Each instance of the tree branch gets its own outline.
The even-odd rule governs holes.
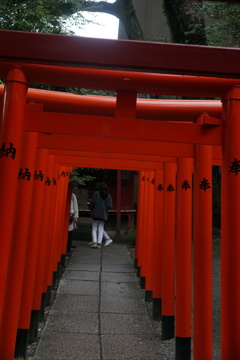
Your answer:
[[[82,11],[99,12],[107,13],[112,15],[117,16],[115,12],[115,6],[116,2],[114,3],[108,3],[105,1],[96,2],[94,1],[83,1],[82,6]]]
[[[144,36],[133,6],[132,0],[117,0],[113,3],[108,3],[104,1],[101,1],[97,3],[94,1],[83,1],[82,8],[83,11],[100,12],[106,13],[117,17],[122,23],[126,32],[128,39],[135,40],[144,40]]]
[[[202,0],[191,0],[191,2],[188,0],[163,0],[164,11],[166,15],[171,33],[172,40],[176,43],[182,43],[203,45],[207,45],[207,41],[205,31],[205,27],[204,18],[201,10]]]

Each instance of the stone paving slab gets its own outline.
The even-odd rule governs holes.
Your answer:
[[[119,360],[139,360],[156,359],[161,360],[165,357],[161,357],[160,348],[160,339],[152,336],[148,336],[146,333],[142,335],[104,335],[101,337],[102,341],[103,353],[103,359],[106,360],[118,359]]]
[[[120,282],[116,283],[108,282],[103,282],[101,288],[102,293],[102,297],[107,296],[114,296],[119,297],[117,296],[132,297],[142,297],[142,292],[138,284],[136,283],[124,283]]]
[[[69,333],[56,333],[52,332],[50,336],[49,332],[45,331],[42,336],[41,341],[39,345],[36,353],[33,360],[100,360],[100,350],[99,337],[96,335]],[[81,346],[82,343],[85,346]]]
[[[99,296],[91,296],[83,295],[79,296],[79,294],[70,294],[58,293],[57,297],[56,298],[52,307],[52,311],[57,311],[61,312],[68,311],[71,309],[72,313],[81,312],[96,312],[98,311],[99,303]]]
[[[154,334],[153,329],[151,323],[147,314],[120,314],[104,313],[100,315],[101,321],[101,330],[102,334],[120,334],[124,335],[131,334],[131,335],[135,334],[139,335],[140,334]]]
[[[68,266],[67,269],[70,270],[74,270],[97,271],[99,272],[100,270],[100,264],[94,264],[96,263],[91,264],[81,263],[82,262],[76,263],[78,262],[74,263],[71,262]]]
[[[84,264],[94,264],[99,265],[100,263],[100,256],[81,256],[81,253],[79,253],[79,256],[76,256],[71,259],[71,263],[74,264],[79,264],[81,258],[81,263]]]
[[[126,247],[124,248],[123,249],[122,245],[113,243],[109,246],[103,246],[102,248],[103,254],[108,254],[108,256],[113,256],[117,254],[121,255],[128,255],[129,257],[129,253]]]
[[[93,281],[98,281],[99,279],[99,272],[74,270],[65,270],[65,271],[62,278],[68,280],[76,280]]]
[[[117,272],[122,273],[129,272],[133,272],[133,266],[130,264],[119,264],[117,265],[113,264],[109,264],[105,263],[102,266],[102,271],[105,272]]]
[[[101,251],[98,250],[100,249],[93,249],[88,245],[86,243],[82,243],[77,245],[72,255],[72,259],[76,258],[74,257],[80,257],[78,256],[85,257],[91,257],[100,258],[101,256]]]
[[[137,282],[137,277],[135,273],[133,272],[126,273],[110,272],[102,272],[101,279],[102,281],[113,282]]]
[[[123,314],[130,313],[134,314],[137,313],[146,313],[146,304],[144,300],[143,301],[143,297],[135,298],[128,297],[126,302],[126,297],[107,296],[103,296],[101,299],[101,312],[119,313]]]
[[[124,257],[132,259],[131,258],[129,251],[128,252],[127,248],[123,249],[124,248],[115,249],[115,245],[112,247],[108,247],[105,249],[104,247],[102,250],[102,256],[103,254],[102,260],[108,259],[111,260],[113,258],[119,258]]]
[[[59,286],[58,292],[61,293],[73,294],[86,295],[98,295],[99,293],[99,283],[96,281],[90,281],[72,280],[68,280],[62,279]]]
[[[96,313],[72,312],[62,312],[52,311],[48,317],[47,324],[46,324],[48,332],[51,331],[63,333],[64,332],[72,333],[93,334],[98,334],[98,314]]]
[[[132,266],[132,260],[130,256],[126,256],[122,255],[122,256],[117,255],[115,256],[111,256],[106,258],[104,257],[102,261],[103,266],[104,264],[111,265],[111,264],[115,265],[119,265],[123,264],[124,265],[128,264]]]

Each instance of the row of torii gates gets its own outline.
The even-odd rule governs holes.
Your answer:
[[[139,171],[138,214],[136,248],[136,263],[146,291],[152,293],[155,309],[161,311],[163,339],[176,337],[176,359],[191,359],[191,338],[193,337],[193,360],[212,360],[212,165],[218,165],[222,167],[221,245],[221,360],[231,360],[240,358],[240,169],[240,50],[183,45],[91,39],[53,35],[0,31],[1,49],[0,75],[6,84],[1,87],[2,111],[0,138],[0,240],[1,252],[0,303],[1,316],[0,329],[0,359],[12,360],[16,343],[29,331],[32,315],[40,310],[43,297],[51,286],[61,258],[66,252],[69,201],[68,190],[69,171],[75,166],[135,170]],[[81,88],[116,91],[116,97],[87,96],[28,89],[30,82]],[[185,97],[218,98],[222,100],[154,100],[137,98],[137,93]],[[191,326],[191,312],[194,320]]]

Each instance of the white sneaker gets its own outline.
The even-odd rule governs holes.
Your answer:
[[[113,241],[112,239],[107,239],[105,242],[104,246],[106,246],[110,245]]]

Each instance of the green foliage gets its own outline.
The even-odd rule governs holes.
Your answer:
[[[116,92],[110,91],[97,90],[85,89],[81,89],[81,94],[84,95],[88,94],[90,95],[107,96],[116,96]]]
[[[31,88],[45,90],[53,91],[64,92],[75,94],[79,94],[82,95],[83,93],[81,89],[77,88],[68,87],[53,85],[48,84],[30,83],[29,87]]]
[[[172,40],[169,38],[155,37],[149,38],[147,36],[145,40],[148,41],[156,42],[167,43],[172,43]]]
[[[172,41],[176,43],[189,44],[206,45],[207,41],[205,31],[204,19],[203,14],[201,3],[199,0],[187,1],[189,0],[163,0],[163,11],[166,16],[167,20],[170,30]]]
[[[35,32],[62,34],[74,34],[69,29],[72,24],[77,25],[82,24],[83,18],[79,12],[81,9],[82,0],[56,0],[52,1],[46,0],[1,0],[0,7],[0,29]],[[71,22],[69,18],[74,12],[77,13],[75,16],[71,17]]]
[[[204,14],[205,12],[206,19],[209,18],[212,23],[206,27],[206,32],[208,40],[208,45],[212,46],[231,47],[240,47],[240,8],[239,4],[235,4],[218,2],[206,2],[203,6]]]
[[[95,90],[90,89],[78,88],[68,87],[60,86],[45,84],[34,83],[30,83],[30,88],[46,90],[52,91],[65,92],[74,94],[85,95],[89,95],[108,96],[116,96],[116,92],[111,91]]]
[[[168,19],[168,21],[174,42],[225,47],[240,47],[240,5],[226,2],[213,2],[209,1],[199,2],[199,5],[187,6],[183,13],[183,8],[180,1],[165,0],[163,10]],[[206,38],[206,44],[200,40]],[[184,1],[187,4],[191,2]]]
[[[73,184],[75,188],[76,187],[81,186],[85,186],[94,181],[95,181],[96,177],[93,174],[94,170],[89,168],[81,168],[75,167],[70,173],[69,183]]]

